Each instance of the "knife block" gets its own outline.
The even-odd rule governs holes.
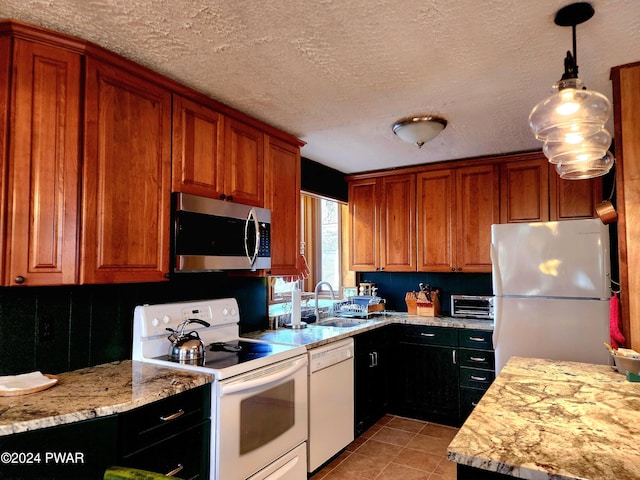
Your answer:
[[[440,315],[440,303],[437,294],[434,292],[432,292],[431,297],[431,301],[428,300],[426,294],[423,292],[418,292],[416,299],[416,311],[417,315],[422,316],[430,316],[434,317]]]

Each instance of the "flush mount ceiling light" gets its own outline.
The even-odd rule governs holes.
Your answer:
[[[420,148],[426,143],[435,138],[447,125],[447,121],[441,117],[424,115],[426,116],[422,116],[410,117],[399,120],[393,124],[393,131],[399,138],[408,143],[415,144]]]
[[[614,157],[608,150],[611,144],[611,136],[604,126],[612,109],[609,100],[603,95],[597,92],[587,90],[578,76],[578,69],[576,53],[576,26],[590,19],[594,14],[594,9],[589,2],[580,2],[565,6],[557,12],[554,21],[557,26],[572,26],[573,44],[573,53],[568,50],[564,63],[565,71],[561,78],[553,87],[558,92],[537,104],[529,114],[529,125],[537,139],[544,142],[543,151],[550,163],[554,164],[561,178],[570,179],[581,179],[598,177],[607,173],[613,165]]]

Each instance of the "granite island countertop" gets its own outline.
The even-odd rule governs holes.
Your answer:
[[[59,374],[57,384],[47,390],[27,395],[0,397],[0,436],[29,431],[124,412],[211,382],[215,379],[213,375],[174,368],[168,368],[130,360],[124,360]]]
[[[401,324],[424,325],[483,330],[494,330],[494,321],[448,317],[432,317],[413,315],[402,312],[394,312],[386,311],[380,314],[373,315],[367,323],[352,327],[342,328],[317,325],[313,323],[302,329],[292,329],[283,327],[273,330],[262,330],[243,334],[241,337],[273,342],[304,346],[308,349],[314,348],[390,324]]]
[[[572,362],[512,357],[473,411],[448,447],[448,458],[457,463],[514,477],[535,480],[571,480],[580,479],[603,480],[627,480],[640,478],[640,383],[632,383],[608,366]]]

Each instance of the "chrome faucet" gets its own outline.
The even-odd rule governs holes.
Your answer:
[[[320,288],[323,284],[328,286],[330,290],[332,298],[332,300],[335,300],[335,296],[334,291],[330,283],[326,281],[320,281],[316,286],[314,291],[315,301],[315,311],[314,311],[316,319],[316,322],[320,320],[318,305],[318,293]]]

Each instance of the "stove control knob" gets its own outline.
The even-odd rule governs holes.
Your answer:
[[[167,315],[164,315],[162,319],[162,322],[166,325],[170,323],[171,317]]]
[[[153,327],[157,327],[159,325],[159,321],[158,318],[153,318],[151,321],[151,323]]]
[[[229,315],[229,310],[227,308],[223,308],[222,312],[223,316],[225,316]]]
[[[231,315],[233,316],[237,315],[235,314],[237,313],[235,308],[232,308],[231,311]]]

